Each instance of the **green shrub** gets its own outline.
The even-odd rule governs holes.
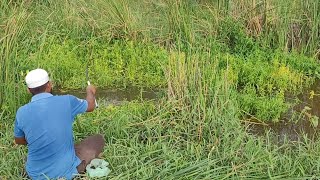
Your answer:
[[[101,41],[94,41],[92,45],[85,42],[66,39],[61,42],[56,40],[46,45],[46,47],[43,51],[39,51],[28,57],[28,68],[31,69],[39,67],[48,70],[53,81],[56,85],[62,88],[80,88],[85,86],[86,80],[86,68],[88,67],[89,71],[88,72],[90,81],[97,86],[102,87],[119,87],[134,86],[155,87],[164,86],[166,82],[164,78],[164,67],[167,62],[167,51],[159,47],[150,44],[129,42],[121,42],[117,41],[113,43],[108,43]]]

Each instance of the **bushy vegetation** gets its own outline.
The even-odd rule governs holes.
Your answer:
[[[168,53],[161,48],[150,44],[146,44],[135,42],[116,41],[113,43],[100,42],[96,41],[90,42],[70,40],[65,40],[61,42],[56,42],[53,40],[48,44],[44,45],[45,47],[42,51],[36,52],[27,57],[28,66],[24,66],[26,75],[28,69],[33,69],[38,67],[42,67],[48,70],[57,87],[64,88],[70,88],[74,89],[84,87],[86,83],[86,69],[88,68],[88,74],[92,82],[93,83],[100,87],[119,87],[134,86],[155,87],[164,86],[165,82],[164,73],[164,69],[166,64]]]
[[[88,67],[91,82],[101,88],[105,87],[122,88],[133,86],[157,88],[166,88],[166,96],[154,101],[141,101],[127,102],[119,106],[102,107],[93,113],[80,116],[74,126],[75,137],[77,141],[93,133],[103,133],[107,141],[104,158],[110,162],[112,170],[110,179],[284,179],[292,178],[305,179],[320,178],[319,162],[320,140],[303,137],[296,142],[284,140],[282,144],[277,144],[272,141],[273,134],[267,131],[262,137],[248,133],[246,124],[242,121],[278,122],[283,114],[292,104],[286,101],[285,93],[298,94],[320,77],[320,67],[317,60],[319,54],[319,42],[320,2],[309,0],[303,2],[279,0],[265,1],[174,1],[166,0],[136,1],[130,0],[110,1],[98,0],[90,2],[79,0],[11,1],[5,0],[0,2],[0,117],[2,121],[0,125],[0,179],[22,179],[24,158],[28,149],[12,145],[13,123],[16,109],[28,101],[30,97],[25,90],[24,77],[29,70],[38,67],[47,69],[56,87],[67,89],[84,88],[86,83],[85,72]]]

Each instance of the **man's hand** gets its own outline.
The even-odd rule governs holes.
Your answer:
[[[86,89],[87,94],[90,93],[92,93],[94,96],[96,93],[96,88],[92,85],[88,85]]]
[[[27,145],[27,141],[26,141],[25,137],[18,137],[20,138],[16,137],[15,138],[15,142],[14,140],[15,144],[22,145]]]
[[[87,113],[88,112],[92,112],[95,108],[95,100],[96,88],[94,86],[90,85],[88,85],[86,89],[87,94],[86,99],[88,103]]]

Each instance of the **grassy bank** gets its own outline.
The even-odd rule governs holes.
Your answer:
[[[99,87],[124,88],[128,86],[167,88],[167,95],[156,102],[150,101],[128,102],[120,106],[112,106],[102,107],[93,113],[80,116],[74,126],[75,137],[77,141],[93,133],[103,133],[107,141],[104,157],[110,162],[112,171],[110,179],[284,179],[293,178],[302,179],[319,178],[320,174],[319,154],[320,142],[316,139],[301,138],[298,142],[285,141],[281,145],[273,143],[271,132],[266,132],[264,136],[258,136],[248,133],[247,126],[242,123],[244,118],[249,118],[263,122],[277,122],[290,105],[285,99],[285,92],[296,94],[319,78],[320,68],[316,59],[319,55],[319,22],[320,2],[308,0],[303,3],[296,1],[215,1],[171,1],[159,0],[138,2],[129,0],[113,1],[96,0],[90,3],[83,1],[0,1],[0,62],[0,117],[2,121],[0,125],[0,179],[22,179],[23,160],[26,154],[26,148],[12,146],[13,122],[16,109],[30,98],[26,93],[23,78],[30,69],[40,67],[48,69],[55,85],[66,89],[81,88],[85,86],[85,71],[88,66],[90,80]]]

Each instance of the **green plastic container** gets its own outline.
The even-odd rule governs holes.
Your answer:
[[[87,165],[86,170],[90,178],[91,177],[107,177],[108,175],[111,171],[107,166],[109,165],[109,163],[102,159],[94,159],[90,162],[91,163]]]

